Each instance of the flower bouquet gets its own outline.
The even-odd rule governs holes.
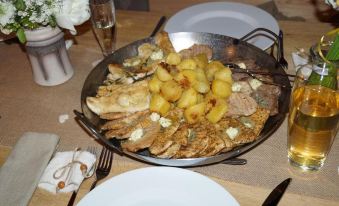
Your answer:
[[[0,0],[0,31],[5,34],[13,34],[15,33],[21,43],[25,43],[25,47],[32,67],[34,81],[39,85],[48,86],[54,86],[65,82],[73,76],[74,71],[69,59],[65,44],[64,34],[61,30],[62,28],[67,29],[74,35],[76,34],[75,26],[83,23],[90,18],[89,4],[88,0]]]
[[[0,0],[0,31],[5,34],[9,34],[15,32],[21,43],[25,43],[26,41],[25,30],[35,30],[40,28],[49,26],[53,28],[58,26],[70,30],[71,34],[76,34],[75,25],[80,25],[89,19],[90,15],[88,0]]]

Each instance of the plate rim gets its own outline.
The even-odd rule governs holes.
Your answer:
[[[191,170],[174,167],[162,166],[149,166],[151,167],[146,167],[130,170],[117,175],[110,178],[95,188],[81,199],[77,205],[80,206],[86,206],[91,199],[95,197],[96,193],[106,192],[107,187],[118,187],[117,181],[121,181],[125,178],[130,178],[132,174],[132,176],[136,176],[140,175],[140,177],[145,177],[144,175],[147,173],[152,172],[152,174],[160,175],[164,175],[173,174],[172,178],[176,177],[173,175],[184,175],[185,178],[190,177],[194,180],[200,180],[205,183],[203,189],[210,190],[210,189],[217,190],[223,194],[225,193],[224,198],[228,201],[224,204],[235,205],[233,206],[240,205],[234,196],[224,187],[218,183],[207,176]],[[142,181],[147,180],[148,179],[142,179]],[[147,187],[147,184],[144,185]],[[208,183],[208,185],[205,184]]]
[[[225,7],[232,5],[232,6],[241,7],[245,7],[248,9],[250,9],[258,11],[265,15],[269,16],[272,21],[272,28],[268,28],[264,26],[264,28],[270,29],[273,32],[277,35],[278,35],[280,28],[277,19],[276,19],[268,12],[260,8],[253,5],[243,3],[233,2],[225,2],[221,1],[223,2],[209,2],[201,3],[190,6],[189,6],[178,11],[169,18],[166,22],[164,26],[164,31],[169,32],[167,33],[188,32],[200,32],[217,34],[231,37],[229,34],[220,32],[220,33],[215,32],[211,31],[191,31],[185,30],[185,31],[169,29],[170,26],[175,25],[175,18],[178,18],[178,16],[183,15],[187,12],[191,12],[191,10],[194,10],[198,8],[202,8],[208,6],[217,6],[221,8],[220,10],[225,10]],[[253,43],[248,42],[262,50],[266,50],[271,47],[274,43],[272,40],[271,43],[266,46],[259,47]],[[232,37],[234,38],[242,38],[240,37]]]

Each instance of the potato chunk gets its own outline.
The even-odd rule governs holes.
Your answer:
[[[231,70],[227,67],[224,68],[219,70],[214,73],[214,79],[218,79],[229,83],[232,84],[233,82],[232,78],[232,74]]]
[[[180,64],[181,60],[181,56],[177,53],[169,53],[167,57],[166,58],[166,63],[172,65],[176,65]]]
[[[167,70],[160,65],[158,63],[156,70],[156,74],[158,79],[162,81],[168,81],[173,79],[173,78]]]
[[[210,90],[210,86],[208,82],[202,81],[198,81],[194,83],[193,87],[197,92],[202,93],[208,93]]]
[[[184,111],[184,115],[187,122],[190,123],[195,123],[202,119],[205,113],[205,103],[203,102],[189,107]]]
[[[207,66],[208,62],[208,58],[206,54],[204,53],[200,53],[202,54],[199,54],[193,57],[193,59],[196,63],[197,64],[197,68],[203,69]]]
[[[211,81],[214,79],[214,73],[218,71],[219,70],[224,68],[224,65],[219,61],[212,61],[206,66],[205,71],[206,69],[206,75],[208,80]]]
[[[227,82],[218,79],[214,79],[212,83],[212,92],[217,96],[222,98],[226,98],[230,96],[232,92],[231,86],[232,85]]]
[[[197,63],[192,59],[185,59],[181,61],[180,64],[177,65],[177,68],[180,70],[195,70],[197,66]]]
[[[171,81],[164,82],[161,86],[160,91],[161,91],[161,95],[168,101],[170,102],[174,102],[180,98],[182,94],[182,89],[178,83],[173,80],[169,80]]]
[[[151,98],[150,105],[150,111],[156,112],[161,114],[162,116],[166,115],[169,110],[170,110],[171,106],[171,104],[159,94],[153,94]]]
[[[228,110],[228,107],[226,103],[224,102],[222,103],[220,103],[213,107],[212,108],[206,116],[206,117],[209,121],[213,123],[217,123],[224,115]]]
[[[154,93],[158,93],[160,92],[160,88],[163,82],[158,79],[156,75],[154,75],[150,81],[148,83],[149,90]]]
[[[192,88],[190,88],[188,89],[183,91],[183,92],[180,98],[177,103],[177,107],[182,108],[186,108],[195,104],[196,104],[197,100],[198,96],[197,98],[198,93]]]

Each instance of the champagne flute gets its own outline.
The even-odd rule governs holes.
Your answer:
[[[116,21],[115,16],[115,8],[113,0],[90,0],[90,2],[91,20],[93,28],[97,41],[98,41],[101,48],[104,56],[107,56],[112,53],[115,49],[116,28],[115,25]]]

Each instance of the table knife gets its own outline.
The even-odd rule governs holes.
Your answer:
[[[271,192],[262,205],[263,206],[276,206],[279,202],[285,191],[289,184],[292,179],[290,178],[288,178],[282,182]]]

